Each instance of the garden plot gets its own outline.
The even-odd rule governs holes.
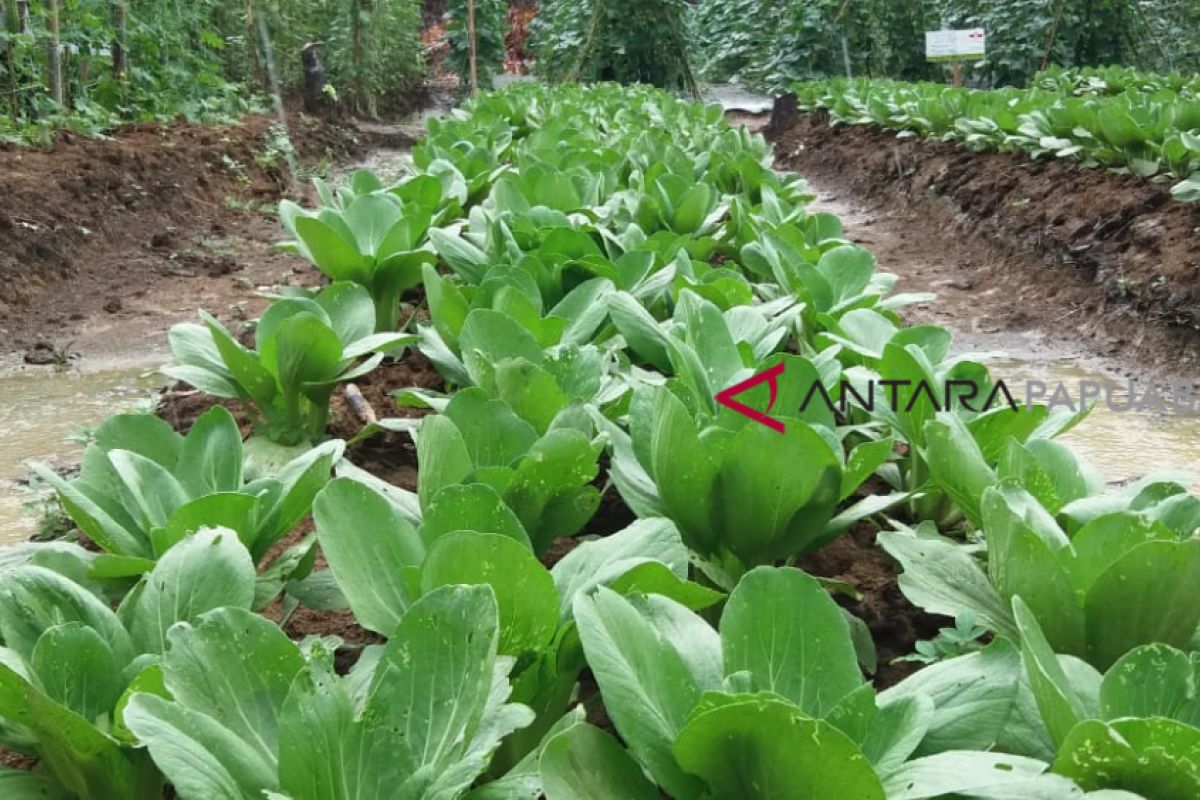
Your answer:
[[[955,351],[951,330],[907,317],[930,307],[824,210],[799,175],[773,172],[769,145],[709,109],[646,88],[516,86],[474,101],[413,148],[414,173],[392,183],[364,170],[340,187],[318,182],[313,201],[280,206],[285,245],[330,278],[325,287],[282,287],[249,332],[205,314],[171,329],[172,377],[200,391],[170,394],[158,415],[117,415],[99,428],[76,478],[41,469],[94,549],[63,543],[6,550],[0,565],[0,737],[39,762],[38,772],[0,771],[0,786],[28,796],[160,798],[167,784],[183,800],[259,797],[690,798],[1186,798],[1200,790],[1191,642],[1200,622],[1200,502],[1174,474],[1112,488],[1060,437],[1088,420],[1046,406],[938,409],[922,399],[956,381],[996,387],[986,361]],[[832,400],[888,381],[899,399],[871,406],[809,403],[816,389]]]

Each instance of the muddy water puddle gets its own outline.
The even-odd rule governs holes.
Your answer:
[[[986,278],[970,278],[961,266],[965,259],[983,259],[966,235],[950,228],[934,241],[913,233],[906,215],[891,216],[883,209],[868,209],[847,191],[831,191],[829,186],[813,185],[817,198],[808,209],[835,213],[845,226],[847,237],[874,252],[882,270],[899,275],[898,291],[931,291],[938,296],[934,302],[909,308],[906,314],[912,323],[935,323],[954,332],[955,353],[1004,353],[988,365],[1019,401],[1025,398],[1031,380],[1037,392],[1043,385],[1045,393],[1040,402],[1049,403],[1060,383],[1077,410],[1086,384],[1097,394],[1090,416],[1060,438],[1097,468],[1106,481],[1123,483],[1166,470],[1200,474],[1200,413],[1172,408],[1170,380],[1195,381],[1197,375],[1177,374],[1169,380],[1140,378],[1130,381],[1114,372],[1139,374],[1137,363],[1119,363],[1091,354],[1069,338],[1070,313],[1065,308],[1059,320],[1039,320],[1031,326],[1014,326],[1005,313],[996,311],[997,301],[1022,289]],[[1152,385],[1158,388],[1163,403],[1143,402]],[[1060,397],[1059,408],[1071,408]],[[1133,389],[1133,408],[1128,408]],[[1110,385],[1112,404],[1107,403]]]
[[[149,400],[152,391],[164,383],[155,366],[138,365],[112,369],[89,370],[85,368],[56,372],[52,370],[26,370],[0,374],[0,545],[13,544],[27,539],[36,532],[37,520],[24,507],[39,496],[18,483],[29,472],[25,464],[31,460],[65,463],[76,461],[83,450],[82,435],[112,414],[130,410]]]
[[[1200,441],[1200,407],[1193,389],[1177,389],[1166,382],[1120,378],[1096,368],[1082,366],[1072,359],[1037,361],[1018,359],[1002,359],[989,363],[994,375],[1002,380],[1017,399],[1040,394],[1042,403],[1056,403],[1058,408],[1079,409],[1084,397],[1090,394],[1093,407],[1087,418],[1060,438],[1093,465],[1107,481],[1125,483],[1152,473],[1185,472],[1191,475],[1193,489],[1199,489]]]

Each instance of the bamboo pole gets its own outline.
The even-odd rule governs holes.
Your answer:
[[[8,6],[0,0],[0,21],[3,25],[5,32],[9,34],[6,38],[5,63],[10,82],[10,112],[14,126],[19,125],[19,80],[17,74],[16,54],[12,36],[18,32],[20,23],[19,18],[19,11],[15,5]]]
[[[47,61],[49,89],[56,104],[60,106],[64,105],[64,97],[60,37],[60,15],[59,0],[48,0],[47,4],[49,35],[47,45]]]
[[[269,80],[263,69],[257,44],[256,16],[254,5],[254,0],[246,0],[246,41],[247,53],[254,79],[262,86],[268,90],[270,89]]]
[[[362,50],[362,15],[363,9],[362,0],[352,0],[352,60],[354,75],[353,81],[356,109],[361,113],[365,110],[365,91],[363,79]]]
[[[123,90],[127,74],[127,54],[126,45],[127,9],[124,0],[113,0],[111,10],[113,30],[112,53],[112,65],[114,77]]]
[[[478,79],[475,4],[474,0],[467,0],[467,15],[470,83],[472,95],[478,95],[479,90]]]

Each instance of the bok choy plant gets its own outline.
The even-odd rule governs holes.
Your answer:
[[[171,630],[161,669],[162,692],[134,692],[124,712],[126,723],[172,783],[180,800],[238,800],[264,796],[285,800],[347,800],[364,797],[463,798],[505,737],[531,723],[532,711],[509,700],[512,659],[498,655],[498,605],[488,586],[447,586],[426,595],[409,609],[375,659],[361,661],[345,678],[334,672],[333,653],[337,640],[313,639],[299,646],[267,620],[236,608],[219,609]],[[211,680],[214,670],[225,680]]]
[[[686,543],[703,559],[711,576],[728,589],[746,569],[802,554],[828,542],[860,520],[905,499],[903,493],[872,497],[837,514],[837,506],[892,457],[892,441],[887,437],[857,445],[847,456],[834,411],[810,395],[839,374],[837,362],[823,356],[819,362],[788,354],[772,354],[789,330],[788,317],[771,322],[755,309],[736,308],[723,314],[718,307],[686,291],[676,311],[677,325],[666,332],[642,316],[613,311],[618,329],[648,357],[665,362],[675,375],[662,387],[636,387],[629,409],[629,432],[602,418],[597,418],[614,449],[609,473],[626,503],[640,516],[666,515],[678,525]],[[773,388],[763,384],[739,397],[739,401],[759,410],[773,405],[772,417],[785,429],[781,433],[719,406],[714,397],[724,389],[770,369],[780,369]]]
[[[399,301],[401,293],[420,284],[422,265],[436,262],[436,254],[424,245],[435,209],[423,205],[419,195],[406,202],[396,194],[378,189],[360,192],[342,198],[344,205],[328,205],[316,212],[307,212],[291,201],[283,200],[279,208],[280,219],[293,240],[279,247],[303,256],[334,282],[351,282],[366,288],[374,307],[373,332],[390,333],[398,327]],[[370,174],[365,178],[360,174],[353,185],[360,190],[370,189]],[[441,195],[435,185],[435,200]]]
[[[986,572],[961,546],[932,534],[898,532],[879,535],[881,544],[902,564],[901,589],[911,601],[933,613],[969,609],[994,631],[1018,641],[1020,636],[1009,606],[1018,597],[1055,652],[1079,657],[1098,669],[1106,669],[1134,647],[1154,643],[1189,648],[1200,622],[1200,596],[1193,590],[1200,577],[1200,502],[1174,483],[1147,483],[1125,498],[1122,510],[1106,500],[1103,511],[1068,533],[1019,481],[1009,477],[982,491],[981,516],[988,547]],[[1070,519],[1071,507],[1094,505],[1089,498],[1064,506],[1059,518]]]
[[[270,477],[246,482],[243,470],[243,444],[237,424],[227,409],[216,405],[197,420],[186,437],[178,434],[164,420],[148,415],[117,415],[98,428],[94,443],[87,448],[79,476],[67,481],[44,464],[31,466],[56,492],[73,521],[105,553],[90,562],[92,574],[111,578],[136,576],[154,567],[154,562],[199,528],[220,526],[233,531],[256,563],[309,513],[313,498],[329,478],[344,446],[341,441],[329,441],[300,455]]]
[[[525,528],[491,488],[482,484],[449,486],[440,490],[424,508],[420,524],[412,522],[382,494],[357,481],[339,477],[322,491],[313,508],[319,540],[333,576],[355,617],[367,628],[389,637],[421,598],[445,584],[489,585],[499,606],[499,652],[518,661],[513,673],[513,699],[532,708],[538,717],[528,729],[514,734],[497,757],[507,768],[526,755],[568,708],[584,664],[572,618],[572,599],[590,587],[606,585],[617,591],[654,591],[674,598],[692,608],[704,608],[720,600],[720,593],[688,582],[688,555],[673,525],[665,520],[642,520],[603,539],[582,543],[549,570],[533,555]]]
[[[795,569],[759,568],[747,574],[729,597],[717,631],[685,607],[661,596],[636,594],[625,598],[602,587],[575,600],[580,639],[611,718],[629,751],[596,729],[573,728],[550,740],[542,754],[541,769],[548,800],[589,797],[656,798],[660,789],[676,798],[794,798],[798,800],[908,800],[960,796],[997,800],[1008,797],[1081,798],[1082,794],[1065,778],[1045,774],[1048,765],[1035,759],[996,753],[956,751],[946,741],[976,741],[980,730],[1002,728],[1016,701],[1018,656],[1008,643],[939,664],[930,676],[918,675],[879,696],[862,678],[843,614],[816,580]],[[947,727],[962,729],[967,716],[976,731],[947,738]]]
[[[1188,798],[1200,792],[1200,767],[1193,756],[1200,745],[1200,697],[1197,692],[1195,655],[1164,644],[1141,645],[1125,653],[1102,675],[1086,663],[1067,656],[1056,656],[1028,607],[1016,597],[1013,612],[1021,635],[1023,656],[1030,686],[1050,740],[1053,770],[1072,779],[1088,791],[1120,790],[1145,798]]]
[[[520,522],[535,553],[543,553],[555,539],[574,535],[585,525],[599,507],[600,493],[593,483],[598,473],[598,462],[604,440],[592,437],[589,420],[565,420],[541,432],[501,400],[490,399],[482,389],[468,389],[457,393],[440,414],[425,417],[415,434],[420,468],[419,494],[422,507],[427,507],[445,487],[481,485],[491,489]]]
[[[138,692],[165,695],[159,661],[167,645],[168,631],[175,623],[191,621],[218,607],[228,613],[249,608],[254,597],[255,568],[249,554],[231,530],[207,529],[186,538],[163,557],[114,611],[84,586],[43,566],[25,565],[2,573],[0,584],[0,745],[37,756],[42,764],[36,775],[0,769],[0,789],[12,800],[43,797],[89,800],[157,800],[163,796],[163,778],[127,728],[130,695]]]
[[[200,311],[204,325],[185,323],[173,326],[170,336],[175,363],[163,372],[219,398],[237,398],[253,421],[257,432],[280,446],[306,446],[324,440],[331,394],[338,384],[371,372],[382,360],[385,352],[416,341],[413,335],[394,333],[375,333],[373,302],[364,288],[352,283],[333,283],[313,298],[287,297],[273,302],[259,321],[254,349],[245,347],[212,316]]]

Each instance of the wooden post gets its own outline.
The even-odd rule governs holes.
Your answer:
[[[257,43],[258,36],[256,28],[256,21],[254,5],[254,0],[246,0],[246,38],[247,54],[254,77],[266,90],[270,92],[270,86],[268,78],[263,70]]]
[[[126,46],[127,12],[124,0],[113,0],[111,10],[113,30],[112,55],[112,65],[114,78],[122,88],[122,96],[127,75],[127,55]]]
[[[365,109],[365,86],[363,78],[362,49],[362,19],[363,7],[362,0],[352,0],[352,45],[353,85],[355,98],[354,104],[359,113]]]
[[[962,64],[958,61],[951,61],[952,79],[952,85],[957,88],[963,86]]]
[[[15,5],[10,6],[0,0],[0,26],[9,35],[6,39],[5,60],[6,71],[10,80],[10,113],[15,128],[19,123],[19,87],[15,51],[12,39],[12,35],[16,33],[19,25],[19,13]]]
[[[305,110],[310,113],[328,117],[333,105],[326,93],[327,82],[322,61],[321,43],[307,43],[301,50],[303,74],[304,98]]]
[[[474,0],[467,0],[467,14],[470,82],[472,95],[477,95],[479,90],[478,81],[475,5]]]
[[[56,104],[60,106],[64,105],[64,98],[61,51],[60,46],[60,19],[59,0],[48,0],[47,4],[49,35],[47,45],[47,60],[49,89]]]

